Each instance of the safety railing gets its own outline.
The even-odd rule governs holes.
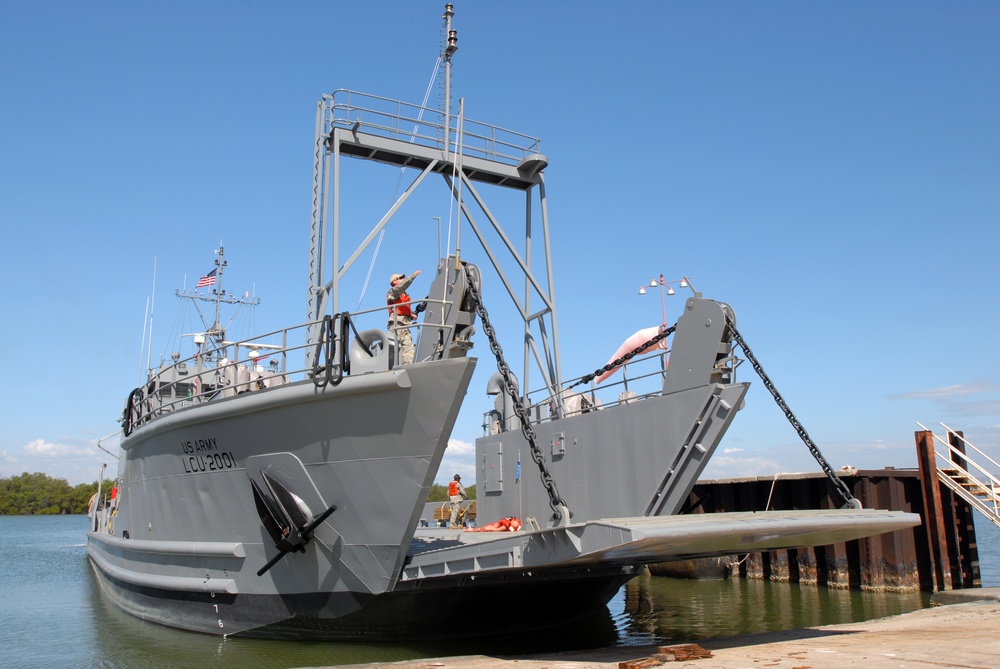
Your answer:
[[[987,467],[972,459],[969,453],[960,451],[951,442],[934,435],[934,439],[946,447],[946,451],[935,450],[935,455],[944,465],[938,467],[937,471],[939,480],[1000,527],[1000,479],[993,472],[1000,472],[1000,464],[963,437],[942,423],[949,435],[954,435],[961,440],[966,448],[971,448],[980,459],[988,462],[994,468],[991,472]],[[924,426],[918,423],[922,429],[927,430]]]
[[[327,106],[326,133],[337,127],[360,130],[368,134],[415,143],[422,146],[443,149],[447,129],[443,113],[439,110],[379,96],[338,88],[332,95],[324,96],[324,102]],[[458,124],[453,115],[449,140],[449,151],[512,165],[517,165],[527,157],[540,152],[540,140],[505,128],[463,118],[461,138],[456,138]]]
[[[322,364],[333,364],[332,360],[316,363],[321,366],[295,366],[290,360],[307,360],[306,351],[317,348],[317,343],[307,343],[309,333],[323,326],[325,320],[299,324],[237,341],[229,341],[182,359],[178,357],[174,361],[149,372],[146,383],[131,393],[121,419],[126,436],[137,427],[165,414],[207,402],[312,379],[323,372]],[[390,360],[386,367],[391,368],[400,364],[400,348],[396,344],[400,330],[413,330],[414,349],[419,346],[420,333],[428,329],[433,330],[435,337],[442,330],[446,341],[451,337],[453,325],[419,321],[386,329],[386,310],[384,306],[348,314],[349,330],[348,341],[336,341],[336,360],[342,355],[341,348],[350,344],[350,339],[357,339],[363,350],[369,345],[359,339],[361,333],[384,332],[386,336],[375,336],[373,346],[387,347]],[[411,304],[446,304],[443,300],[423,299]],[[341,370],[344,375],[350,375],[350,368]],[[261,363],[268,361],[268,370]]]
[[[584,389],[574,388],[583,376],[565,381],[562,396],[563,408],[565,417],[645,400],[650,397],[662,395],[664,376],[666,369],[666,351],[655,355],[636,357],[617,368],[614,376],[599,384],[592,382]],[[545,423],[556,418],[553,405],[556,398],[544,388],[526,392],[525,410],[531,424]],[[483,432],[484,436],[500,430],[515,429],[516,416],[506,414],[498,407],[483,414]]]

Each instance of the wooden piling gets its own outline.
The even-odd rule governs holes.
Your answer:
[[[928,536],[928,544],[931,548],[931,558],[936,590],[940,591],[952,589],[952,576],[948,551],[944,509],[942,505],[942,495],[938,481],[936,459],[933,437],[931,431],[917,431],[915,435],[918,463],[924,494],[924,503],[923,526]]]
[[[959,499],[949,490],[954,508],[954,520],[956,552],[959,556],[958,560],[953,561],[953,580],[958,588],[981,587],[978,550],[975,534],[973,511],[970,506]],[[969,463],[964,457],[966,450],[964,435],[962,431],[948,431],[948,438],[950,446],[961,455],[949,450],[949,459],[955,462],[958,467],[965,470],[969,470]]]

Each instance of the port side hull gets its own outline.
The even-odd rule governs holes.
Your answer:
[[[360,597],[351,593],[301,593],[292,595],[218,594],[169,591],[153,587],[131,585],[110,576],[93,564],[100,585],[114,603],[141,618],[184,629],[233,636],[279,639],[308,639],[312,641],[371,640],[429,640],[500,635],[557,628],[590,617],[603,610],[622,585],[635,576],[638,568],[615,566],[600,568],[572,568],[487,574],[470,581],[467,577],[440,580],[395,592]],[[450,625],[447,615],[427,614],[444,611],[476,612]],[[240,611],[240,624],[234,622],[231,612]]]
[[[88,534],[88,556],[103,585],[119,607],[140,617],[176,627],[217,634],[238,633],[292,619],[335,618],[359,609],[370,597],[391,589],[398,579],[421,510],[439,466],[476,361],[464,358],[407,366],[402,369],[345,378],[340,385],[317,389],[311,382],[292,384],[177,412],[139,428],[124,443],[116,510],[102,515]],[[265,474],[295,495],[312,518],[336,506],[300,552],[279,553],[259,513],[250,479],[261,482]],[[272,569],[259,576],[256,572],[277,557]]]

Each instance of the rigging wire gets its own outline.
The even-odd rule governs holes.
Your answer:
[[[417,131],[433,87],[434,83],[437,78],[442,60],[440,54],[437,58],[417,116],[417,121],[414,125],[413,134],[410,139],[411,143],[415,141]],[[380,247],[386,232],[386,225],[380,232],[362,288],[358,302],[357,310],[360,310],[368,286],[379,254]],[[401,167],[390,203],[396,200],[406,167]]]

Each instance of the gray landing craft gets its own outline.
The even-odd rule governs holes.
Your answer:
[[[759,368],[739,334],[732,308],[691,290],[675,327],[662,327],[651,346],[670,339],[671,353],[630,358],[582,377],[562,378],[544,177],[548,162],[535,138],[464,118],[450,109],[451,58],[457,48],[450,4],[445,10],[444,111],[345,90],[324,96],[318,107],[306,323],[250,339],[228,340],[219,308],[244,305],[221,289],[226,262],[221,248],[209,294],[179,293],[183,299],[208,299],[216,310],[192,340],[197,353],[162,365],[128,396],[122,420],[118,473],[104,481],[92,507],[86,552],[105,594],[126,612],[165,625],[212,634],[304,638],[409,638],[546,628],[600,611],[617,590],[647,563],[843,541],[915,525],[915,515],[863,509],[737,514],[682,514],[690,491],[743,402],[750,384],[736,381],[737,347]],[[341,310],[340,284],[361,255],[424,182],[443,183],[442,200],[451,201],[478,243],[473,255],[490,263],[488,274],[453,252],[444,253],[413,329],[417,362],[402,365],[384,307],[350,314]],[[489,343],[488,363],[498,369],[485,390],[494,399],[476,446],[479,521],[521,518],[521,531],[496,533],[420,527],[422,512],[478,361],[470,353],[474,343]],[[341,257],[341,163],[361,160],[416,176],[350,256]],[[519,329],[520,379],[511,371],[484,304],[505,292],[524,321]],[[484,196],[491,189],[522,196],[524,243],[519,249],[495,217]],[[469,614],[460,630],[439,626],[428,611],[461,610]],[[594,378],[614,369],[617,381],[599,385]],[[483,295],[488,280],[502,290]]]

